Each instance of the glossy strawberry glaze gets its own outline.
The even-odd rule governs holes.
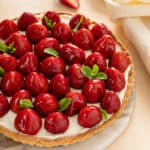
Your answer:
[[[51,89],[53,93],[54,93],[56,97],[61,98],[65,97],[66,93],[69,92],[70,88],[69,89],[69,84],[67,78],[68,77],[66,77],[62,74],[58,74],[52,78],[50,84]]]
[[[15,127],[18,131],[22,131],[21,132],[29,135],[33,135],[37,133],[39,130],[42,124],[42,121],[40,116],[32,109],[23,109],[23,110],[19,112],[21,113],[18,113],[16,118],[15,119],[15,124],[14,122]]]
[[[25,31],[28,26],[33,23],[38,22],[38,19],[34,16],[35,15],[29,12],[24,12],[19,18],[17,22],[18,28],[19,30],[24,31]]]
[[[24,76],[28,75],[30,72],[35,72],[33,71],[38,72],[39,72],[39,63],[37,57],[34,53],[30,52],[25,53],[23,56],[21,56],[18,62],[18,69],[20,73]]]
[[[71,64],[76,63],[83,64],[85,58],[85,54],[83,49],[80,48],[73,44],[69,43],[65,44],[64,44],[60,50],[60,55],[62,59],[67,63],[65,64]]]
[[[82,126],[88,128],[92,127],[98,123],[102,120],[102,115],[100,111],[99,112],[99,107],[93,106],[86,106],[88,107],[84,107],[79,113],[78,118],[78,123]]]
[[[16,70],[17,65],[17,61],[16,58],[11,55],[4,53],[2,54],[0,54],[0,65],[5,71],[6,72],[12,71]]]
[[[9,35],[14,32],[17,32],[18,30],[16,23],[13,23],[15,22],[8,19],[5,20],[0,23],[0,30],[1,34],[0,32],[0,38],[4,39],[8,38]]]
[[[44,128],[44,126],[42,126],[41,130],[35,136],[35,137],[39,137],[49,139],[55,139],[60,137],[76,135],[83,133],[89,130],[88,128],[84,128],[77,123],[77,115],[73,116],[75,117],[69,117],[69,127],[66,131],[66,132],[59,134],[54,134],[56,135],[47,132]],[[13,132],[19,132],[14,128],[13,123],[14,125],[14,119],[16,115],[16,114],[9,111],[7,114],[0,118],[0,125],[1,125]],[[117,93],[122,103],[127,87],[127,85],[126,83],[125,87],[122,91]],[[71,16],[65,15],[63,16],[61,16],[61,18],[64,22],[68,24],[70,17]],[[124,73],[125,78],[126,82],[127,83],[128,79],[128,75],[130,70],[130,65]],[[120,51],[121,49],[122,48],[118,45],[116,45],[117,49],[117,51]],[[94,127],[100,126],[99,125],[104,123],[104,121],[103,119],[100,123],[95,126]],[[87,105],[91,105],[98,106],[99,108],[99,103],[95,103],[97,104],[89,104]],[[90,54],[89,53],[87,50],[86,55],[86,56]],[[77,91],[79,90],[72,89],[71,90]],[[109,115],[109,119],[111,116],[112,115]],[[43,122],[45,121],[43,120],[42,120]]]
[[[55,134],[59,133],[63,133],[69,126],[69,121],[67,117],[68,116],[66,116],[63,114],[58,112],[54,112],[50,114],[46,117],[44,124],[46,130],[51,133]]]
[[[24,89],[17,91],[12,97],[10,101],[10,108],[13,112],[17,113],[22,109],[19,107],[19,103],[21,99],[24,99],[31,100],[31,98],[30,93],[26,90],[22,90]]]
[[[20,73],[16,71],[11,71],[7,73],[6,73],[1,81],[1,85],[0,87],[3,92],[6,96],[12,96],[16,92],[21,89],[22,85],[22,79],[23,79]]]
[[[9,45],[10,43],[14,43],[13,44],[16,49],[15,53],[13,54],[18,58],[23,55],[27,52],[28,52],[32,51],[32,47],[31,43],[30,43],[25,35],[15,32],[16,33],[12,33],[6,40],[6,44]]]
[[[44,49],[47,48],[52,48],[58,51],[59,51],[59,47],[60,49],[58,41],[54,38],[50,37],[51,38],[45,38],[40,41],[36,44],[35,43],[34,51],[38,58],[41,60],[48,56],[50,55],[44,53]]]
[[[99,101],[100,101],[104,94],[106,89],[105,90],[105,86],[104,81],[97,79],[90,79],[92,80],[88,80],[84,85],[82,89],[82,93],[86,99],[87,102],[91,103],[95,103]]]
[[[87,77],[84,76],[81,71],[81,65],[79,64],[74,64],[70,65],[70,66],[67,71],[68,78],[69,84],[72,88],[78,88],[76,89],[82,88],[82,87],[87,80]]]
[[[47,11],[44,15],[42,19],[42,24],[46,26],[47,27],[45,20],[45,16],[46,17],[50,20],[53,22],[51,23],[59,23],[61,21],[58,13],[53,11]]]
[[[41,93],[44,93],[49,91],[49,88],[47,79],[43,75],[36,72],[32,72],[26,77],[25,82],[25,87],[29,92],[30,90],[31,95],[36,96]]]
[[[67,116],[72,116],[79,113],[81,109],[85,107],[87,105],[86,102],[85,98],[84,97],[81,93],[77,92],[71,92],[73,91],[69,92],[68,92],[65,97],[72,99],[71,100],[71,102],[69,106],[64,112]]]

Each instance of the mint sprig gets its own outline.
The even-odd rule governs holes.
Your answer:
[[[47,28],[51,30],[56,24],[56,22],[52,22],[52,20],[50,20],[46,15],[44,18],[46,26],[47,26]]]
[[[81,69],[81,71],[83,74],[84,75],[90,79],[92,78],[92,74],[91,76],[92,69],[88,66],[83,65]]]
[[[80,26],[83,22],[84,21],[84,17],[82,16],[81,16],[79,21],[78,24],[71,30],[74,32],[78,31],[78,30]]]
[[[91,67],[93,68],[91,68],[88,66],[83,65],[81,69],[81,71],[83,74],[84,75],[90,79],[96,78],[99,79],[103,79],[103,80],[107,79],[107,74],[106,74],[103,72],[99,72],[99,68],[97,64],[95,64]]]
[[[3,76],[5,74],[5,70],[0,66],[0,76]]]
[[[30,99],[22,99],[19,101],[20,107],[21,108],[33,108],[33,105]]]
[[[96,78],[104,80],[108,79],[107,78],[107,74],[106,74],[102,72],[98,72],[95,77]]]
[[[59,52],[52,48],[45,48],[44,51],[44,53],[54,56],[59,56]]]
[[[98,65],[94,64],[91,70],[91,76],[94,77],[98,74],[99,70],[99,69]]]
[[[62,112],[68,108],[71,102],[71,99],[69,98],[64,98],[60,100],[59,103],[59,107],[58,112]]]
[[[4,53],[14,53],[16,50],[16,48],[14,48],[13,44],[9,44],[8,47],[4,42],[0,41],[0,51]]]
[[[108,113],[106,112],[107,111],[101,108],[100,111],[102,114],[103,119],[106,120],[108,119]]]

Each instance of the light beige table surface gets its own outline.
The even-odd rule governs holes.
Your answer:
[[[111,28],[115,35],[121,39],[121,41],[124,45],[130,52],[133,58],[133,61],[135,65],[136,75],[136,105],[134,114],[129,126],[126,130],[113,144],[108,147],[108,150],[146,150],[150,149],[150,76],[145,69],[141,61],[141,60],[132,44],[127,40],[122,30],[120,22],[113,22],[108,18],[107,13],[103,0],[80,0],[81,6],[79,10],[78,11],[74,10],[73,10],[62,5],[57,1],[59,0],[0,0],[0,20],[4,19],[5,18],[12,18],[16,17],[24,11],[38,12],[48,10],[48,9],[53,10],[69,12],[75,13],[79,12],[84,14],[90,18],[98,22],[104,22]]]

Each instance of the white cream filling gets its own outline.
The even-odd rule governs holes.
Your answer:
[[[76,115],[72,117],[69,117],[69,127],[64,133],[58,134],[52,134],[48,132],[44,129],[44,119],[42,119],[42,127],[38,133],[39,134],[34,135],[35,137],[39,137],[49,139],[55,139],[61,137],[71,136],[80,134],[85,132],[89,130],[89,128],[85,128],[79,125],[77,121],[77,115]],[[0,126],[3,126],[13,132],[20,133],[15,129],[14,125],[14,121],[16,116],[16,114],[11,111],[10,111],[2,117],[0,119]],[[117,93],[122,103],[122,101],[124,97],[126,89],[127,89],[128,77],[130,69],[130,65],[125,72],[124,74],[126,82],[126,86],[125,87],[122,91]],[[63,22],[67,23],[68,25],[68,21],[70,18],[70,16],[65,16],[61,17]],[[95,126],[95,127],[101,125],[99,124],[103,124],[105,120],[102,120],[100,123]],[[121,49],[121,48],[117,43],[117,51],[120,51]],[[90,105],[94,105],[100,107],[99,103],[95,103],[97,104],[87,104]],[[109,119],[111,116],[112,115],[109,115]],[[86,57],[88,54],[87,52]],[[20,134],[22,134],[21,132]]]

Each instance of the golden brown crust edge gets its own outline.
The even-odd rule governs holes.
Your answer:
[[[50,140],[50,139],[36,137],[34,136],[30,136],[18,133],[11,132],[11,131],[3,126],[0,126],[0,133],[4,135],[9,138],[13,139],[15,141],[20,142],[26,144],[35,145],[41,147],[50,147],[62,145],[67,145],[72,144],[78,142],[80,142],[90,137],[96,133],[99,132],[109,126],[114,120],[118,118],[121,113],[124,109],[127,104],[133,88],[134,84],[135,73],[134,68],[130,54],[129,56],[131,61],[130,69],[129,74],[128,82],[127,84],[127,88],[125,92],[125,95],[123,99],[123,102],[119,111],[112,115],[113,116],[102,124],[94,128],[90,129],[86,132],[78,135],[66,137],[63,137],[55,139]],[[122,48],[122,50],[124,50],[128,52],[128,54],[130,53],[129,52],[123,48],[123,47],[118,41],[114,35],[112,33],[112,35],[116,40],[116,41]],[[66,13],[59,13],[62,15],[70,15],[72,14]],[[40,12],[39,14],[36,15],[40,15]]]

